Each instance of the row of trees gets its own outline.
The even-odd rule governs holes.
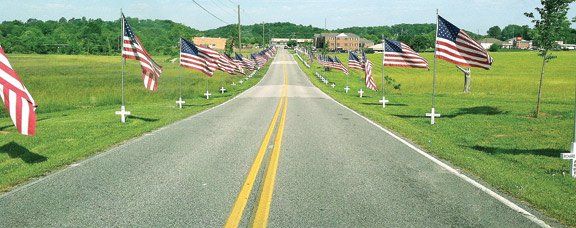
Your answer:
[[[110,21],[104,21],[100,19],[88,19],[84,18],[61,18],[57,21],[45,21],[30,19],[25,22],[17,21],[5,21],[0,24],[0,43],[6,52],[10,53],[67,54],[84,54],[111,55],[120,53],[121,29],[120,20]],[[401,24],[390,26],[354,27],[332,30],[326,30],[310,26],[298,25],[286,22],[277,22],[242,26],[242,45],[257,46],[262,46],[267,43],[271,37],[298,38],[311,38],[316,34],[324,32],[339,33],[352,33],[376,43],[380,42],[382,36],[404,42],[417,51],[424,51],[432,47],[434,43],[436,24]],[[190,38],[196,36],[219,37],[231,38],[228,48],[238,45],[237,25],[233,24],[210,30],[200,31],[181,24],[166,20],[141,20],[137,18],[126,18],[142,41],[150,54],[177,55],[177,45],[180,35]],[[490,28],[486,37],[467,31],[474,38],[494,37],[502,40],[518,36],[523,37],[530,40],[534,38],[534,30],[528,26],[509,25],[501,29],[497,25]],[[566,30],[565,43],[576,43],[576,29]]]
[[[17,21],[6,21],[0,24],[0,43],[5,51],[9,53],[68,54],[87,54],[108,55],[120,53],[121,31],[121,25],[120,20],[112,21],[104,21],[100,19],[88,19],[84,17],[68,19],[62,18],[57,21],[45,21],[30,19],[25,22]],[[177,45],[180,35],[187,37],[202,35],[200,31],[188,27],[168,20],[140,20],[136,18],[126,18],[139,37],[147,37],[142,41],[149,53],[170,55],[177,51]]]

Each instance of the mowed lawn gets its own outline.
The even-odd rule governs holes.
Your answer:
[[[114,114],[121,109],[121,57],[99,56],[29,55],[8,55],[9,61],[28,89],[39,106],[36,112],[38,118],[35,136],[23,136],[18,133],[11,120],[4,105],[0,109],[0,193],[31,178],[38,177],[61,168],[132,138],[187,117],[193,114],[222,103],[254,85],[262,78],[268,67],[262,69],[242,85],[237,84],[244,76],[223,74],[219,70],[211,78],[200,72],[182,67],[182,97],[186,102],[182,110],[175,104],[179,97],[179,72],[178,61],[171,63],[167,61],[169,57],[154,57],[165,68],[158,82],[157,92],[153,92],[144,88],[139,61],[127,60],[125,67],[125,108],[132,113],[124,124],[120,122],[120,116]],[[228,92],[221,94],[219,90],[223,83]],[[203,95],[208,89],[213,95],[208,99]],[[230,86],[233,81],[238,85]]]
[[[372,54],[367,57],[375,64],[373,70],[378,92],[368,91],[363,85],[364,72],[352,69],[349,79],[350,92],[345,94],[346,75],[339,71],[326,72],[315,62],[310,70],[300,64],[316,85],[338,101],[386,127],[413,141],[434,155],[483,180],[496,189],[509,194],[567,225],[576,226],[575,208],[576,204],[576,179],[570,176],[569,161],[560,159],[560,154],[569,152],[571,143],[574,139],[574,120],[576,77],[576,52],[556,52],[557,58],[547,64],[543,88],[541,118],[534,118],[536,106],[542,59],[534,52],[490,53],[496,59],[490,71],[472,67],[471,93],[463,94],[464,76],[454,65],[443,60],[437,60],[436,112],[442,114],[433,126],[425,115],[432,107],[432,89],[434,65],[433,53],[422,54],[429,60],[430,70],[398,67],[385,67],[385,74],[401,84],[399,91],[386,84],[386,98],[391,101],[384,110],[378,100],[382,99],[382,54]],[[313,76],[314,72],[320,72],[337,85],[334,89]],[[338,54],[338,58],[347,66],[347,54]],[[361,99],[357,92],[362,86],[366,92]]]

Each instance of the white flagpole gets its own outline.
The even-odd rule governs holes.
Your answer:
[[[433,87],[433,95],[432,104],[431,113],[428,113],[425,115],[431,117],[431,124],[433,125],[435,122],[435,117],[440,117],[440,114],[435,113],[435,89],[436,79],[436,75],[437,49],[438,25],[438,16],[439,18],[438,9],[436,12],[437,21],[436,26],[435,49],[434,58],[434,68]]]
[[[349,74],[348,73],[347,76],[346,88],[348,88],[349,75],[350,73],[351,75],[352,71],[350,67],[349,70]],[[349,58],[350,56],[350,49],[349,51]],[[346,94],[348,91],[349,90],[346,90]],[[349,61],[348,63],[348,68],[349,66]]]
[[[125,58],[124,58],[122,53],[124,40],[125,26],[124,16],[121,8],[121,20],[120,20],[122,25],[121,38],[122,45],[121,48],[121,55],[122,71],[121,76],[122,74],[122,103],[121,110],[114,113],[117,115],[121,115],[121,122],[124,123],[126,118],[126,116],[131,114],[130,111],[126,111],[125,109],[124,94],[124,70]]]
[[[121,54],[122,72],[122,107],[124,107],[124,66],[125,60],[122,53],[123,47],[125,28],[124,25],[125,25],[124,18],[122,11],[122,8],[121,11],[121,21],[122,25],[121,36],[121,44],[122,42],[121,49]]]
[[[382,84],[383,98],[378,102],[380,102],[384,105],[381,107],[385,108],[386,107],[386,103],[389,102],[389,101],[385,99],[385,74],[384,70],[385,60],[385,41],[384,34],[382,34],[382,72]]]
[[[181,64],[182,41],[182,37],[180,34],[179,45],[180,49],[179,64],[179,100],[175,102],[179,104],[179,108],[182,109],[182,105],[186,102],[182,100],[182,86],[181,73],[182,69]]]

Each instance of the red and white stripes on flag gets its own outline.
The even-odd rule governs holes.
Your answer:
[[[217,62],[220,56],[218,52],[209,48],[199,45],[195,45],[194,43],[187,40],[181,37],[180,63],[180,66],[200,71],[211,77],[212,77],[217,68]]]
[[[385,39],[384,63],[385,66],[401,67],[420,68],[428,68],[428,61],[404,43],[399,41],[393,40]]]
[[[36,117],[35,110],[38,105],[37,105],[28,91],[16,73],[11,66],[1,46],[0,47],[0,95],[7,109],[9,114],[19,133],[31,136],[35,134],[36,122]]]
[[[365,62],[364,69],[365,67],[365,81],[366,87],[374,91],[377,91],[377,87],[374,80],[372,73],[373,64],[370,60],[366,59]]]
[[[129,59],[139,60],[141,65],[143,75],[142,75],[145,87],[150,90],[156,91],[157,85],[157,81],[160,76],[162,72],[163,68],[152,59],[143,46],[133,31],[123,15],[122,14],[123,26],[124,30],[123,41],[122,57]]]
[[[334,69],[343,71],[347,76],[349,73],[349,71],[342,63],[337,57],[336,55],[334,58]]]
[[[440,16],[438,16],[438,25],[436,49],[436,54],[437,58],[443,59],[458,65],[465,66],[476,67],[489,70],[494,60],[480,44],[463,30],[452,24]]]
[[[352,52],[349,52],[348,64],[348,68],[352,69],[356,69],[364,71],[363,63],[362,65],[360,60],[359,56]]]

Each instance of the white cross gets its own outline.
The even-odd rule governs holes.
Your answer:
[[[180,97],[178,101],[175,102],[178,104],[179,104],[179,108],[181,109],[183,104],[187,102],[183,101],[181,97]]]
[[[247,78],[249,77],[245,78],[245,81],[248,81],[249,78]]]
[[[328,85],[329,81],[327,80],[325,80],[325,84]]]
[[[125,106],[121,106],[121,111],[116,111],[115,114],[117,115],[121,115],[121,122],[124,123],[127,115],[130,115],[131,113],[130,111],[126,111],[125,108]]]
[[[357,92],[360,94],[360,98],[362,98],[364,92],[361,87],[360,91]]]
[[[209,91],[208,91],[204,94],[208,100],[209,98],[209,96],[213,94],[209,93]]]
[[[350,89],[348,86],[347,86],[343,89],[346,91],[347,94]]]
[[[382,99],[383,100],[378,100],[380,101],[378,102],[383,104],[383,108],[387,107],[386,106],[386,103],[390,102],[388,101],[390,100],[386,100],[384,95]]]
[[[231,85],[234,86],[236,85],[234,81]]]
[[[336,86],[333,82],[331,86],[332,88],[336,88],[334,87]]]
[[[223,87],[222,86],[220,90],[221,92],[222,93],[223,93],[227,90]]]
[[[433,107],[431,110],[431,113],[426,113],[427,118],[428,117],[431,117],[431,124],[434,125],[435,121],[435,117],[440,117],[440,114],[435,113],[435,109]]]
[[[561,157],[566,160],[571,160],[570,172],[572,177],[576,178],[576,142],[573,142],[571,146],[571,152],[569,153],[563,153],[562,152]]]
[[[241,80],[238,82],[241,84],[243,84],[243,81]]]

